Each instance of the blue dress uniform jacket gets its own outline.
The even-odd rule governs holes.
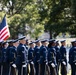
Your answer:
[[[39,65],[40,55],[39,50],[40,52],[40,47],[36,46],[35,45],[34,52],[34,61],[35,65],[36,75],[40,74],[39,73]]]
[[[61,75],[67,75],[67,64],[66,51],[66,47],[62,45],[60,48],[61,61]]]
[[[39,50],[40,52],[40,47],[36,46],[35,45],[34,52],[34,63],[35,63],[39,62],[40,58],[40,54]]]
[[[26,51],[26,64],[27,62],[26,71],[26,75],[28,75],[29,71],[28,60],[28,52],[29,48],[25,43]]]
[[[34,48],[31,48],[31,46],[28,52],[28,59],[30,66],[30,74],[28,75],[34,75],[35,74],[34,67],[34,61],[33,63],[34,59]]]
[[[13,64],[13,63],[16,58],[17,54],[16,50],[17,51],[15,47],[13,46],[9,46],[7,49],[7,62]]]
[[[56,52],[56,60],[57,64],[56,68],[57,72],[57,75],[59,75],[59,71],[60,61],[60,50],[59,46],[55,46]]]
[[[2,62],[2,49],[4,48],[0,47],[0,65]]]
[[[29,63],[33,61],[34,61],[34,48],[30,48],[28,52],[28,57]]]
[[[73,64],[73,54],[74,46],[72,46],[69,51],[69,63],[70,65]]]
[[[62,45],[60,48],[60,50],[61,62],[65,61],[67,65],[67,63],[66,52],[66,47]]]
[[[59,62],[60,62],[60,50],[59,46],[55,46],[56,52],[56,61]]]
[[[8,75],[10,70],[10,55],[9,57],[10,53],[10,49],[11,50],[10,48],[13,46],[8,46],[6,51],[7,61],[7,69],[8,73],[5,75]]]
[[[50,75],[57,75],[56,70],[57,63],[56,62],[56,51],[55,47],[51,46],[48,50],[48,64],[50,68]],[[54,64],[55,66],[54,67],[50,64]]]
[[[26,56],[26,61],[28,64],[28,53],[29,47],[26,45],[25,44],[26,50],[25,52]]]
[[[50,47],[48,50],[48,63],[51,63],[49,64],[54,63],[56,66],[56,51],[55,47]]]
[[[3,48],[2,51],[2,63],[7,63],[7,49]]]
[[[43,64],[41,63],[47,62],[47,48],[46,47],[42,45],[40,49],[40,64]]]
[[[71,66],[71,75],[76,75],[76,47],[73,46],[70,50],[69,53],[70,54],[69,57],[69,62]]]
[[[72,55],[71,57],[72,61],[72,64],[75,64],[76,62],[76,47],[74,47],[72,53],[71,51]]]
[[[45,73],[45,69],[47,68],[45,68],[47,60],[47,50],[46,46],[44,46],[42,45],[40,49],[40,75],[44,75]]]
[[[18,47],[17,48],[17,57],[16,64],[19,65],[24,65],[26,62],[26,47],[22,44],[20,43]]]
[[[14,46],[12,46],[10,52],[9,57],[11,58],[9,59],[11,64],[15,63],[17,55],[17,48]]]
[[[25,46],[28,51],[29,48],[26,44]]]
[[[26,49],[25,45],[20,43],[18,47],[17,48],[17,56],[16,63],[18,71],[18,75],[25,75],[26,71],[25,69],[27,68],[22,66],[25,65],[26,65]]]
[[[16,59],[17,55],[17,48],[14,46],[9,46],[7,49],[7,61],[9,65],[9,74],[11,75],[15,75],[16,74],[15,69],[12,65],[15,64]]]
[[[7,53],[6,51],[7,57],[7,62],[10,63],[10,53],[12,46],[8,46],[7,49]]]

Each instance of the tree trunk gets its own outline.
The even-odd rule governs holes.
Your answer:
[[[38,40],[38,37],[36,37],[35,40]]]
[[[50,39],[54,38],[52,36],[52,31],[50,31]]]

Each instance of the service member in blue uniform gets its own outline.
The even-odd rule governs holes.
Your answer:
[[[73,41],[71,42],[72,46],[70,49],[69,54],[69,63],[71,66],[71,75],[76,75],[76,41]]]
[[[56,56],[57,68],[57,75],[59,75],[59,71],[60,61],[60,52],[59,41],[56,41],[56,47],[55,45],[56,52]]]
[[[61,43],[60,51],[61,61],[61,75],[67,75],[67,64],[66,51],[66,46],[65,48],[66,44],[66,40],[62,40]]]
[[[30,40],[26,39],[25,48],[26,46],[26,75],[30,74],[29,73],[29,68],[28,59],[28,55],[29,45],[29,41]]]
[[[34,49],[34,61],[36,73],[36,75],[39,75],[39,65],[40,55],[39,51],[40,51],[41,44],[40,40],[36,40],[35,43],[36,45]]]
[[[76,45],[75,44],[76,41],[72,41],[71,43],[71,47],[69,51],[69,63],[71,66],[73,61],[72,56],[73,50]]]
[[[10,57],[9,62],[10,60],[10,66],[11,70],[10,75],[16,75],[16,63],[17,51],[17,47],[19,43],[19,41],[17,40],[13,40],[13,46],[11,47],[9,57]]]
[[[3,45],[3,41],[0,41],[0,75],[2,74],[2,53]]]
[[[57,65],[56,60],[56,48],[55,50],[56,41],[54,40],[49,40],[49,43],[48,48],[49,46],[48,51],[48,64],[50,68],[50,75],[57,75],[56,68]]]
[[[26,71],[25,69],[26,67],[26,49],[25,45],[26,41],[26,37],[24,36],[19,38],[20,42],[19,40],[20,43],[18,47],[17,48],[17,56],[16,63],[18,71],[18,75],[25,75]]]
[[[35,71],[34,64],[34,45],[35,47],[34,42],[31,42],[29,43],[30,47],[28,53],[28,59],[30,66],[30,74],[28,75],[35,75]]]
[[[7,63],[8,69],[7,67],[8,73],[8,75],[15,75],[16,73],[14,71],[14,65],[16,64],[14,64],[16,57],[17,53],[16,52],[16,43],[14,47],[14,43],[17,41],[9,40],[8,42],[9,46],[8,44],[6,55],[7,55]]]
[[[42,45],[40,48],[40,75],[44,75],[45,74],[45,70],[46,68],[45,67],[47,63],[47,47],[46,49],[47,40],[43,40],[41,41]]]
[[[11,68],[10,63],[11,65],[10,60],[10,52],[13,46],[13,40],[9,40],[8,42],[9,46],[8,44],[6,55],[7,55],[7,63],[8,69],[7,67],[8,73],[8,75],[11,75]]]
[[[7,50],[8,44],[7,42],[3,42],[2,55],[2,75],[8,75],[8,69],[7,56],[7,52],[6,54]]]

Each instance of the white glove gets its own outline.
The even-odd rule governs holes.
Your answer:
[[[32,61],[31,64],[34,64]]]
[[[12,64],[13,67],[16,68],[16,64]]]
[[[75,64],[76,66],[76,63]]]
[[[51,63],[51,65],[54,69],[55,66],[54,63]]]
[[[28,65],[25,64],[23,65],[22,66],[22,67],[26,67]]]
[[[48,63],[45,64],[48,65]]]
[[[65,65],[67,64],[63,61],[62,63]]]

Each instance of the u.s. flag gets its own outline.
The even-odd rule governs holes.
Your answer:
[[[6,19],[6,15],[5,15],[0,25],[0,41],[3,40],[1,41],[6,40],[10,37],[9,27],[8,29],[8,27]]]

